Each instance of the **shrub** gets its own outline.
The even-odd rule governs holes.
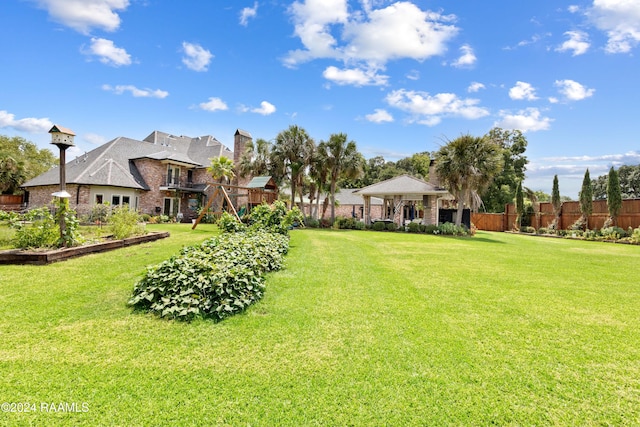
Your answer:
[[[54,247],[58,241],[59,235],[59,229],[52,215],[47,208],[39,208],[28,212],[22,217],[26,221],[31,221],[31,223],[22,223],[18,221],[13,222],[12,226],[17,230],[12,240],[13,247],[22,249],[33,248],[41,248]]]
[[[316,219],[312,218],[311,216],[307,216],[306,218],[305,216],[304,222],[305,226],[311,228],[319,228],[320,224],[320,222]]]
[[[128,303],[135,308],[148,311],[165,318],[189,321],[198,317],[220,320],[244,310],[262,297],[265,289],[263,273],[281,268],[284,256],[288,250],[288,237],[280,234],[255,230],[247,233],[225,233],[194,246],[183,248],[179,254],[156,266],[149,268],[145,276],[134,287],[133,294]]]
[[[89,222],[94,223],[105,223],[108,221],[108,217],[110,213],[110,207],[105,204],[97,204],[92,207],[91,212],[89,215]]]
[[[420,232],[420,224],[416,222],[412,222],[408,224],[408,232],[412,233],[416,233]]]
[[[389,222],[391,223],[387,223],[385,228],[386,228],[387,231],[397,231],[398,227],[397,226],[394,222]]]
[[[640,244],[640,227],[639,227],[634,230],[630,237],[632,242],[638,244]]]
[[[288,211],[285,202],[277,200],[272,205],[262,204],[253,208],[249,216],[249,220],[252,229],[262,229],[268,231],[287,235],[289,230],[295,224],[304,224],[304,218],[298,207],[294,207]]]
[[[140,220],[144,222],[149,222],[152,217],[150,214],[145,213],[140,215]]]
[[[359,220],[358,222],[355,218],[349,217],[351,218],[343,217],[337,217],[334,223],[334,228],[339,229],[357,229],[358,225]]]
[[[541,227],[537,230],[537,234],[541,235],[546,234],[548,234],[549,233],[547,229],[548,228],[542,227]]]
[[[600,230],[601,236],[602,234],[603,239],[608,240],[618,240],[627,236],[627,234],[625,230],[619,227],[608,227]]]
[[[452,223],[447,222],[438,226],[438,234],[463,236],[468,234],[466,227],[462,226],[457,226]]]
[[[218,220],[217,223],[218,228],[224,232],[231,233],[245,231],[247,227],[234,216],[228,213],[229,212],[224,212]]]
[[[110,215],[108,220],[110,233],[111,232],[115,239],[124,239],[136,235],[141,235],[146,234],[146,230],[143,225],[139,224],[140,216],[135,210],[130,210],[126,204],[121,206],[117,206],[112,210],[112,214]]]
[[[386,223],[382,221],[377,221],[372,224],[372,229],[375,231],[382,231],[386,230]]]
[[[521,231],[525,233],[535,234],[536,232],[535,228],[530,226],[526,226],[522,227]]]

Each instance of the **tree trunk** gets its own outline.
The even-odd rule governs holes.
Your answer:
[[[460,192],[460,196],[458,199],[457,213],[456,218],[455,225],[457,226],[461,226],[464,207],[464,201],[466,197],[466,191],[464,190]]]
[[[332,180],[331,187],[331,222],[332,226],[335,221],[335,202],[336,182]]]

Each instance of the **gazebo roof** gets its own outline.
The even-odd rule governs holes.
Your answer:
[[[405,174],[377,183],[368,186],[355,191],[354,194],[383,198],[394,196],[414,197],[428,195],[445,196],[449,194],[446,189],[439,187],[425,181]]]

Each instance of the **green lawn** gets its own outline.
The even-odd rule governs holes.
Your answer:
[[[155,264],[175,253],[182,245],[203,240],[215,232],[212,226],[159,225],[148,227],[173,233],[169,239],[45,266],[0,266],[0,402],[35,402],[36,413],[0,413],[0,425],[169,425],[290,426],[519,425],[640,425],[640,247],[483,232],[472,238],[352,231],[294,230],[285,269],[269,276],[265,298],[246,313],[218,323],[199,321],[189,324],[164,321],[148,315],[134,314],[125,305],[135,281],[140,278],[146,265]],[[75,403],[88,412],[72,413],[42,412],[40,402]]]

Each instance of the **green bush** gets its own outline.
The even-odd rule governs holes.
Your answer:
[[[408,232],[412,233],[416,233],[420,232],[420,224],[416,222],[412,222],[408,224]]]
[[[359,221],[357,219],[350,217],[351,218],[343,217],[337,217],[334,223],[334,228],[339,229],[358,229],[358,225]]]
[[[92,207],[91,212],[89,215],[89,221],[92,223],[97,223],[101,224],[103,223],[107,223],[110,212],[110,206],[106,204],[97,204]]]
[[[284,256],[288,250],[288,237],[281,234],[255,230],[247,233],[226,233],[206,241],[199,245],[183,248],[179,254],[156,266],[149,268],[145,276],[134,287],[133,294],[128,303],[135,308],[151,312],[163,318],[189,321],[195,318],[209,318],[220,320],[244,310],[262,297],[265,289],[263,273],[281,268]]]
[[[23,249],[32,248],[42,248],[55,247],[59,237],[59,228],[56,223],[53,216],[47,208],[41,208],[28,211],[22,218],[25,222],[14,221],[12,225],[16,230],[15,234],[12,240],[12,245],[17,248]]]
[[[457,226],[452,223],[447,222],[438,226],[438,233],[436,234],[463,236],[468,234],[466,227],[462,226]]]
[[[304,222],[305,226],[309,228],[319,228],[320,224],[320,221],[311,217],[312,216],[307,216],[306,218],[305,216]]]
[[[634,230],[630,237],[632,242],[638,244],[640,244],[640,227],[639,227]]]
[[[372,224],[372,229],[375,231],[382,231],[386,230],[386,223],[382,221],[377,221]]]
[[[391,222],[386,224],[386,230],[389,231],[397,231],[398,227],[397,226],[394,222]]]
[[[240,222],[236,217],[232,215],[225,211],[218,220],[217,223],[218,228],[224,232],[232,233],[237,232],[245,231],[247,227],[244,223]]]
[[[139,214],[134,210],[129,209],[128,205],[124,205],[120,206],[117,206],[113,209],[111,214],[108,219],[109,229],[115,239],[124,239],[133,236],[146,234],[146,230],[143,225],[139,224],[140,220]]]
[[[290,229],[296,224],[304,224],[304,218],[298,207],[294,207],[289,211],[284,202],[277,200],[272,205],[262,204],[253,208],[249,216],[249,222],[252,229],[261,229],[272,232],[287,235]]]
[[[618,240],[627,236],[627,234],[625,230],[619,227],[608,227],[606,228],[602,228],[600,231],[601,234],[604,240]]]

